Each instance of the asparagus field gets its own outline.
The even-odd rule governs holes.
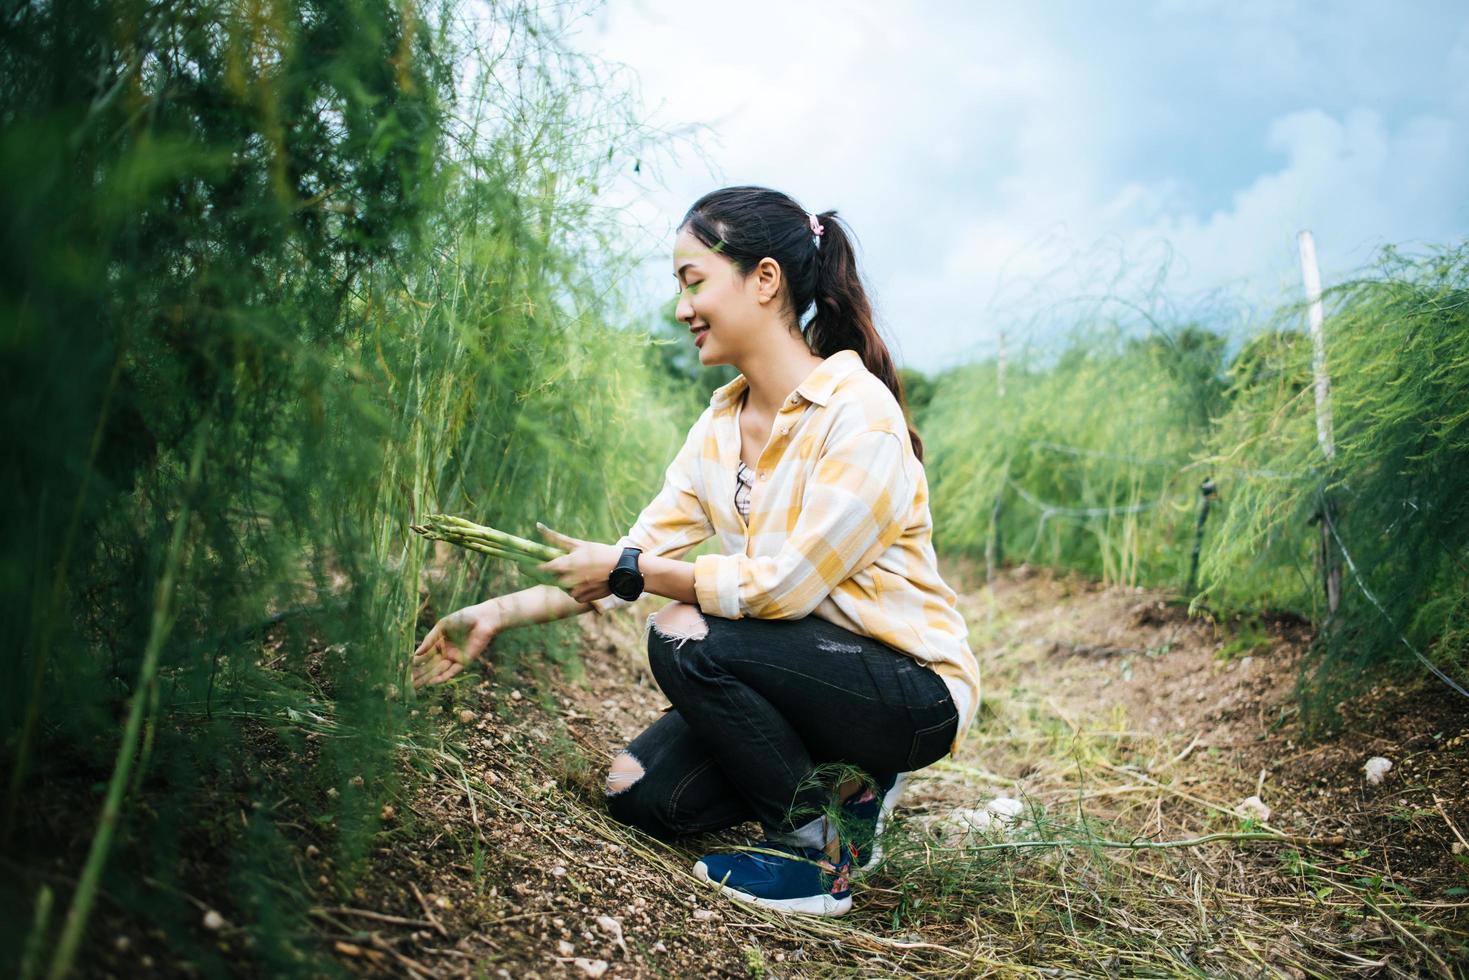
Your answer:
[[[7,976],[1199,976],[1456,976],[1469,956],[1469,243],[1395,251],[1325,294],[1324,362],[1335,429],[1323,443],[1317,361],[1299,304],[1261,314],[1242,344],[1194,320],[1084,318],[1071,345],[904,379],[926,455],[936,542],[985,672],[985,704],[960,754],[921,773],[892,826],[888,862],[855,886],[857,913],[838,924],[767,916],[705,895],[688,869],[707,839],[670,848],[611,822],[600,795],[608,759],[664,706],[643,662],[642,622],[652,605],[506,632],[480,666],[423,692],[410,684],[409,655],[440,616],[528,585],[559,549],[503,531],[547,525],[590,541],[615,542],[657,491],[686,430],[730,371],[702,367],[668,308],[651,325],[625,322],[617,289],[639,258],[597,193],[666,141],[596,60],[564,44],[553,12],[520,0],[484,7],[372,1],[143,4],[21,4],[0,23],[0,196],[6,216],[0,293],[7,434],[0,704],[0,972]]]

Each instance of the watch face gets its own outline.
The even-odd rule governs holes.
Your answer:
[[[640,574],[628,569],[619,568],[614,570],[609,579],[609,585],[614,595],[630,601],[634,600],[641,596],[643,589],[643,579]]]
[[[630,547],[624,549],[618,563],[609,574],[608,584],[614,595],[628,601],[637,600],[643,593],[644,579],[638,568],[638,557],[641,549]]]

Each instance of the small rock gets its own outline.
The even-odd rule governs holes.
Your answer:
[[[563,866],[557,865],[552,868],[550,873],[555,877],[564,877],[567,873],[567,869]]]
[[[523,697],[522,693],[517,689],[510,691],[510,698],[515,701],[520,701]],[[597,976],[601,974],[593,974]]]
[[[458,720],[464,724],[469,724],[476,720],[477,716],[475,712],[467,708],[461,709],[458,713]]]
[[[1252,795],[1238,803],[1236,810],[1243,817],[1254,819],[1263,822],[1269,821],[1272,812],[1271,808],[1263,802],[1259,796]]]
[[[434,899],[434,904],[441,910],[449,911],[453,909],[453,903],[449,898],[442,896],[436,896]]]
[[[225,926],[225,918],[218,912],[214,910],[210,910],[203,916],[203,924],[205,928],[216,932]]]
[[[309,860],[316,860],[320,855],[320,849],[314,845],[308,845],[305,849],[305,857]]]
[[[574,956],[575,948],[573,944],[565,939],[558,941],[557,948],[561,956],[566,957],[570,957]]]
[[[1451,852],[1455,855],[1462,855],[1469,852],[1469,848],[1463,842],[1455,841],[1451,846]]]
[[[950,813],[945,822],[960,838],[974,831],[1007,830],[1024,811],[1024,804],[1020,801],[1006,797],[999,797],[986,803],[983,808],[957,808]]]
[[[660,940],[653,946],[653,951],[659,953],[665,953],[668,951],[665,943]]]
[[[623,937],[622,925],[616,918],[603,914],[596,919],[597,926],[613,938],[625,957],[629,955],[628,949]]]
[[[1392,761],[1384,757],[1374,756],[1364,764],[1363,769],[1367,782],[1372,785],[1380,785],[1385,776],[1393,767]]]
[[[349,785],[356,789],[361,789],[365,785],[365,781],[361,775],[356,775],[349,780]]]
[[[948,823],[962,834],[975,830],[983,831],[991,829],[996,822],[995,815],[986,809],[968,808],[955,808],[949,815]]]
[[[396,814],[395,809],[391,804],[386,804],[382,807],[381,814],[382,821],[387,822],[394,820]]]
[[[1011,819],[1018,817],[1024,812],[1025,807],[1021,801],[1006,797],[998,797],[986,804],[986,809],[1000,817]]]
[[[595,960],[584,958],[575,958],[572,963],[585,975],[592,978],[598,978],[604,975],[609,968],[609,964],[603,960]]]
[[[695,909],[692,914],[694,919],[701,921],[707,921],[711,920],[715,917],[715,913],[710,909]]]

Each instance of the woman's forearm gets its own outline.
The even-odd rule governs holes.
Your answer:
[[[489,599],[485,603],[495,605],[506,628],[549,622],[592,611],[594,605],[577,601],[566,590],[546,585],[539,585],[521,591]],[[692,562],[653,556],[643,556],[638,564],[644,577],[644,588],[646,592],[697,605]]]
[[[553,586],[538,585],[524,590],[486,600],[498,608],[506,628],[550,622],[590,611],[594,608],[591,604],[579,602],[566,592]]]
[[[696,605],[698,601],[695,589],[693,563],[678,559],[673,559],[656,556],[642,556],[639,561],[639,569],[644,576],[644,591]]]

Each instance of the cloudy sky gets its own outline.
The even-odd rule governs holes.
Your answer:
[[[698,195],[725,184],[756,183],[784,190],[810,210],[837,209],[856,233],[882,325],[902,362],[929,371],[992,352],[1001,329],[1013,347],[1048,335],[1067,319],[1074,297],[1113,293],[1186,311],[1202,309],[1201,296],[1226,294],[1235,313],[1299,295],[1295,232],[1313,230],[1327,284],[1361,268],[1383,243],[1449,243],[1469,236],[1469,5],[1462,1],[1389,3],[1183,0],[1117,3],[874,2],[610,0],[579,22],[572,43],[632,69],[651,123],[672,133],[700,123],[697,148],[682,138],[608,194],[646,231],[650,259],[631,293],[652,302],[672,296],[672,227]]]

